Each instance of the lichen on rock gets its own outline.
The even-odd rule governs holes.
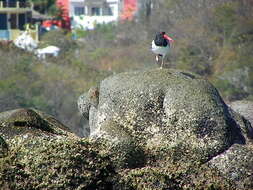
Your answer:
[[[240,116],[235,114],[224,102],[215,87],[206,80],[195,74],[178,70],[166,69],[149,70],[123,73],[109,77],[102,81],[99,87],[99,101],[96,107],[92,106],[91,109],[87,109],[82,114],[89,115],[90,124],[91,138],[96,139],[106,139],[109,143],[108,147],[120,147],[127,142],[134,142],[135,150],[139,150],[143,153],[136,162],[142,164],[142,167],[149,166],[171,169],[175,168],[182,173],[187,173],[208,163],[215,158],[227,153],[235,144],[239,144],[242,149],[246,147],[251,143],[253,134],[252,127],[247,121]],[[210,169],[214,170],[220,178],[223,174],[217,165],[209,165]],[[245,173],[240,173],[242,181],[247,181],[248,177]],[[229,175],[224,175],[228,181],[233,180]],[[247,157],[253,154],[251,150],[247,154]],[[237,188],[241,188],[239,184],[234,183]],[[248,164],[249,163],[241,159],[242,163]],[[123,152],[121,151],[128,148],[122,148],[118,152]],[[236,155],[239,159],[242,155]],[[217,159],[216,161],[222,163],[222,161]],[[138,159],[138,157],[133,156],[134,159]],[[113,153],[117,155],[117,150]]]
[[[99,149],[103,146],[98,142],[93,142],[87,139],[82,139],[76,136],[72,133],[62,124],[51,116],[37,110],[31,109],[19,109],[0,113],[0,119],[1,123],[0,134],[0,189],[59,189],[110,189],[115,175],[114,169],[109,156]]]
[[[6,189],[106,189],[106,188],[110,189],[114,172],[109,157],[105,155],[99,154],[99,145],[84,139],[66,137],[62,136],[39,136],[41,137],[26,138],[16,137],[10,141],[10,150],[11,154],[0,162],[0,169],[1,173],[0,178],[0,185],[3,187],[9,187]]]
[[[80,138],[73,134],[62,124],[51,116],[34,109],[19,109],[0,113],[0,187],[4,189],[44,189],[131,190],[162,190],[166,189],[181,190],[204,189],[215,190],[236,190],[253,189],[253,158],[253,130],[250,122],[227,106],[223,101],[218,92],[208,81],[194,74],[182,71],[163,69],[150,70],[124,73],[107,78],[101,82],[100,86],[92,88],[78,99],[78,104],[81,112],[89,121],[91,132],[90,138]]]
[[[18,135],[24,135],[28,134],[39,135],[45,134],[64,135],[69,135],[71,134],[69,129],[61,123],[49,115],[34,109],[15,109],[17,110],[12,110],[0,113],[0,135],[7,140],[12,138]]]

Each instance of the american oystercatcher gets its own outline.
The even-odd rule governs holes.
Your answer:
[[[155,38],[152,42],[152,50],[156,55],[156,61],[159,65],[159,58],[162,57],[162,61],[160,69],[161,68],[162,68],[164,63],[164,59],[166,55],[169,51],[172,43],[175,41],[167,35],[166,36],[165,32],[160,32],[156,34]]]

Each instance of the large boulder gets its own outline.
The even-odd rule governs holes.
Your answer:
[[[83,94],[78,101],[79,110],[89,121],[91,136],[94,139],[106,139],[109,143],[111,150],[115,152],[115,162],[122,163],[119,167],[127,167],[132,168],[148,166],[161,168],[167,172],[180,175],[187,174],[189,179],[195,179],[194,175],[200,176],[200,168],[209,168],[204,170],[206,176],[209,171],[213,175],[211,171],[215,170],[214,175],[222,181],[228,180],[227,184],[234,184],[227,189],[235,188],[242,189],[245,187],[253,187],[251,180],[253,172],[252,166],[253,162],[253,154],[252,143],[253,131],[249,122],[231,109],[226,105],[215,88],[206,80],[194,74],[177,70],[159,69],[139,71],[118,74],[105,79],[101,82],[100,86],[91,88],[88,93]],[[184,180],[180,180],[182,184]]]
[[[49,135],[58,135],[71,136],[73,135],[67,127],[51,116],[42,112],[38,110],[32,109],[15,109],[17,110],[12,110],[0,113],[0,136],[1,136],[7,141],[12,140],[14,137],[19,136],[24,136],[26,137],[30,135],[34,136]]]
[[[160,190],[167,189],[180,190],[203,189],[221,189],[234,190],[253,189],[252,179],[253,175],[253,148],[252,143],[253,131],[249,121],[227,106],[222,100],[217,91],[209,82],[194,74],[176,70],[159,69],[155,70],[119,74],[108,78],[101,82],[100,86],[92,88],[79,99],[79,107],[86,119],[89,119],[91,130],[91,139],[79,138],[72,133],[62,124],[51,116],[34,109],[19,109],[0,113],[0,189],[93,189],[142,190],[149,189]]]
[[[115,176],[111,162],[108,155],[99,154],[100,148],[98,143],[89,141],[88,139],[82,139],[76,136],[72,133],[62,124],[51,116],[34,109],[18,109],[0,113],[0,189],[11,189],[15,190],[28,189],[111,189],[113,176]]]

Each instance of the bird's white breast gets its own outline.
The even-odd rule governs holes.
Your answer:
[[[170,48],[169,43],[168,45],[164,47],[165,46],[159,46],[155,45],[154,39],[152,42],[152,50],[155,54],[159,54],[164,56],[168,53]]]

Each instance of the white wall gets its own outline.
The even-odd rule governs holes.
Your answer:
[[[118,18],[119,14],[119,6],[117,2],[115,3],[111,3],[110,2],[109,7],[113,8],[113,16]]]
[[[74,6],[84,6],[84,4],[83,4],[85,0],[71,0],[70,3],[70,15],[72,18],[71,26],[72,28],[89,29],[91,30],[94,29],[95,25],[98,24],[106,24],[115,21],[117,21],[119,17],[119,1],[121,0],[107,0],[107,1],[109,5],[113,10],[113,15],[111,16],[89,16],[85,15],[77,16],[74,15]],[[85,11],[86,13],[88,12],[86,11]]]
[[[91,30],[95,28],[96,24],[106,24],[118,20],[115,17],[111,16],[74,16],[73,19],[72,24],[72,28],[88,29]]]
[[[74,7],[83,7],[84,5],[84,0],[75,0],[73,1],[74,0],[70,1],[70,17],[73,16],[74,16]]]

